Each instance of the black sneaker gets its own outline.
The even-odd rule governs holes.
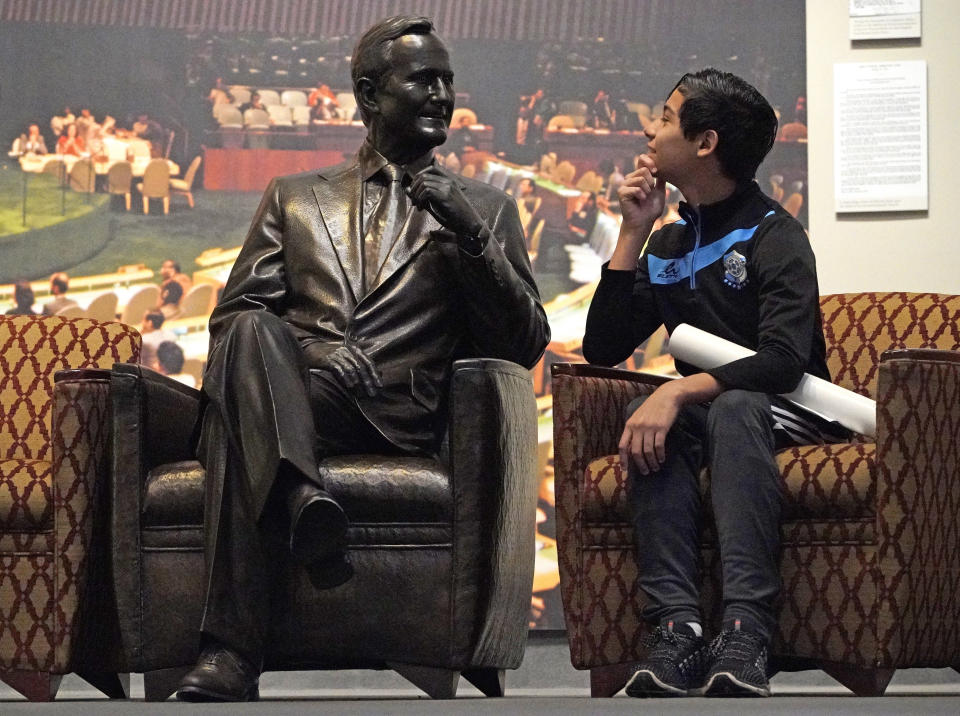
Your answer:
[[[701,685],[707,661],[707,645],[703,638],[696,635],[690,627],[681,624],[675,631],[673,622],[669,622],[666,629],[659,626],[648,636],[645,645],[651,648],[644,660],[638,664],[626,686],[626,695],[640,698],[684,696]]]
[[[771,695],[767,674],[768,653],[765,639],[759,635],[746,631],[740,631],[738,622],[734,629],[724,631],[715,638],[709,648],[709,655],[712,662],[703,687],[703,695],[710,697],[766,697]]]

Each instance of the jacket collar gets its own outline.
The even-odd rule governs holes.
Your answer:
[[[383,166],[390,162],[366,139],[358,151],[358,160],[360,165],[362,181],[368,181],[378,173]],[[435,163],[434,154],[431,150],[406,165],[401,166],[403,172],[412,177],[427,166]]]
[[[699,216],[700,225],[704,227],[713,227],[724,224],[730,218],[735,215],[740,208],[761,190],[755,181],[741,183],[730,196],[718,202],[694,208],[684,201],[680,202],[678,211],[683,219],[689,224],[696,224]]]

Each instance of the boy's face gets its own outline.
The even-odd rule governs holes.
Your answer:
[[[648,138],[647,154],[653,158],[657,167],[657,177],[677,185],[685,184],[684,180],[694,168],[697,158],[698,138],[686,139],[680,124],[680,111],[685,98],[678,90],[674,90],[665,103],[663,114],[647,127],[645,133]]]

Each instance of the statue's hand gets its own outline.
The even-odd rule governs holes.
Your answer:
[[[380,373],[374,364],[357,345],[342,345],[325,355],[310,361],[312,367],[326,371],[336,376],[345,387],[351,390],[362,388],[369,396],[374,397],[382,385]]]
[[[407,191],[411,201],[417,208],[428,211],[445,227],[459,236],[477,238],[483,227],[482,219],[463,193],[457,181],[442,169],[434,164],[417,173]]]

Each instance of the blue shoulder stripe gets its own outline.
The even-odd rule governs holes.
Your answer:
[[[759,224],[752,227],[734,230],[720,239],[678,258],[662,258],[651,254],[647,255],[648,267],[651,283],[665,285],[675,283],[689,278],[692,270],[697,272],[721,259],[734,244],[751,240]],[[772,210],[763,217],[763,219],[773,214]]]

